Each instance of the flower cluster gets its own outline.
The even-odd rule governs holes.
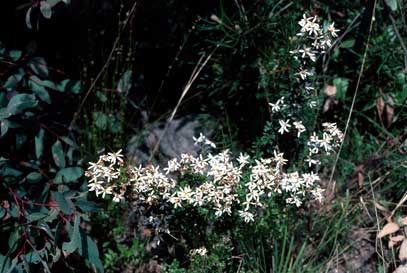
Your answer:
[[[197,207],[204,207],[213,211],[215,216],[231,215],[236,208],[239,216],[246,222],[253,221],[258,210],[267,207],[268,200],[276,195],[281,195],[285,196],[286,203],[300,206],[306,197],[310,197],[321,200],[322,189],[318,186],[319,176],[312,172],[284,172],[284,166],[287,161],[282,153],[274,151],[274,157],[256,160],[252,160],[248,155],[241,154],[235,159],[227,149],[214,155],[210,154],[195,156],[183,153],[179,159],[175,158],[169,161],[162,172],[158,166],[152,165],[126,168],[124,172],[125,178],[121,177],[123,166],[121,151],[101,156],[96,163],[91,163],[86,175],[91,178],[88,185],[90,191],[95,191],[97,196],[112,195],[115,202],[123,200],[126,192],[139,201],[149,205],[158,204],[164,202],[178,208],[190,206]],[[320,148],[327,152],[332,152],[343,134],[332,124],[324,124],[325,130],[322,138],[312,137],[309,142],[310,151],[315,155],[315,148]],[[182,183],[186,174],[191,174],[201,178],[188,184]]]
[[[193,138],[193,139],[195,143],[195,145],[199,145],[202,144],[207,145],[213,148],[217,148],[216,147],[215,143],[209,140],[206,136],[201,133],[200,134],[198,138],[194,137]]]
[[[290,132],[290,128],[293,126],[294,126],[293,128],[295,129],[297,133],[297,137],[300,137],[302,133],[304,133],[306,130],[305,126],[303,125],[302,121],[294,121],[291,126],[290,121],[291,123],[290,119],[286,119],[288,120],[279,120],[279,123],[280,127],[278,131],[281,135],[282,134]]]
[[[95,163],[89,162],[90,166],[85,174],[86,176],[91,178],[88,183],[89,191],[95,191],[96,196],[102,195],[102,199],[107,195],[113,195],[113,201],[118,202],[124,199],[125,188],[120,186],[116,181],[120,178],[120,169],[123,165],[123,155],[121,154],[122,150],[119,150],[118,152],[100,156],[99,160]]]
[[[269,104],[271,108],[273,114],[274,113],[279,112],[282,108],[286,107],[286,103],[285,105],[284,100],[286,98],[282,97],[275,103],[269,103]]]
[[[314,68],[309,66],[309,61],[314,62],[316,61],[317,57],[322,56],[332,44],[332,39],[336,37],[338,30],[334,28],[334,23],[330,24],[325,30],[318,22],[317,16],[308,17],[304,14],[303,17],[299,22],[300,32],[296,34],[304,39],[301,40],[302,45],[295,50],[290,51],[294,58],[300,62],[300,67],[299,72],[295,74],[296,78],[308,95],[314,88],[311,82],[307,79],[314,74]],[[278,133],[282,135],[295,129],[298,139],[306,130],[306,129],[301,120],[297,120],[294,118],[280,117],[278,121],[279,125]],[[285,97],[281,97],[274,103],[269,103],[273,115],[282,111],[291,112],[290,106],[285,103]],[[320,145],[324,145],[325,151],[329,154],[328,144],[331,140],[329,137],[329,131],[326,131],[322,140],[315,144],[312,140],[308,144],[315,150]],[[317,104],[313,95],[309,96],[307,104],[309,108],[314,108]],[[314,162],[313,160],[309,159],[309,162]]]
[[[200,256],[206,256],[207,254],[207,249],[204,247],[199,247],[201,248],[193,249],[189,252],[189,253],[191,257],[195,257],[199,255]]]
[[[328,155],[335,151],[338,147],[339,148],[344,138],[343,134],[337,127],[335,123],[323,123],[323,133],[321,138],[314,132],[307,143],[308,149],[308,156],[305,162],[307,162],[310,168],[313,165],[320,165],[321,162],[315,158],[323,153]]]
[[[298,81],[302,81],[307,80],[308,77],[314,75],[314,69],[309,67],[308,62],[311,61],[311,63],[315,62],[319,56],[325,53],[327,49],[331,47],[334,39],[338,36],[337,33],[339,30],[335,28],[333,23],[324,29],[318,22],[317,16],[308,17],[304,14],[302,19],[297,23],[301,26],[299,33],[297,33],[297,36],[303,38],[301,41],[302,45],[296,49],[289,52],[293,54],[295,59],[300,60],[301,64],[299,70],[296,75]]]

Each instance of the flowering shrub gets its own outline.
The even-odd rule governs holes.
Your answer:
[[[166,168],[162,172],[158,166],[149,165],[145,167],[125,166],[121,151],[100,156],[99,160],[95,163],[91,162],[86,175],[91,178],[88,185],[90,191],[95,191],[97,196],[112,195],[115,202],[119,202],[128,196],[149,205],[165,203],[171,204],[175,208],[189,206],[205,208],[212,211],[216,217],[237,213],[246,222],[254,221],[258,209],[267,208],[268,200],[278,195],[283,197],[286,204],[293,204],[299,208],[306,198],[321,200],[323,190],[317,182],[321,179],[315,171],[320,162],[319,157],[323,154],[329,154],[338,148],[343,139],[343,134],[337,127],[335,123],[323,123],[323,134],[312,133],[306,145],[308,152],[304,168],[287,171],[285,167],[287,161],[277,147],[273,151],[273,157],[254,159],[241,153],[238,158],[233,157],[228,149],[216,154],[204,153],[196,157],[189,154],[181,154],[179,158],[175,158],[169,161]],[[301,31],[296,35],[313,42],[311,47],[306,46],[291,52],[297,60],[301,59],[301,65],[306,65],[308,59],[313,62],[332,44],[331,38],[335,37],[337,31],[332,24],[328,27],[327,32],[323,32],[315,17],[305,17],[300,21]],[[292,122],[288,119],[279,121],[280,127],[277,132],[283,134],[295,129],[298,138],[308,130],[300,119]],[[299,81],[304,81],[306,91],[314,90],[309,83],[305,82],[312,73],[302,66],[297,74]],[[201,134],[198,138],[193,138],[197,144],[216,149],[216,145]],[[287,108],[282,96],[276,103],[270,103],[273,114]],[[189,183],[185,182],[186,175],[196,177]]]
[[[136,199],[150,205],[158,204],[164,202],[171,204],[174,208],[186,206],[204,207],[213,211],[217,218],[225,214],[230,215],[234,209],[245,222],[253,221],[257,209],[267,207],[267,199],[277,195],[283,195],[287,204],[301,205],[305,197],[309,197],[322,200],[322,190],[317,183],[320,179],[318,175],[312,171],[301,173],[297,171],[287,172],[283,168],[287,161],[283,154],[274,149],[274,157],[253,160],[247,155],[240,154],[238,158],[233,158],[228,150],[215,154],[200,155],[196,157],[188,154],[181,154],[180,159],[174,158],[168,162],[168,166],[161,171],[159,166],[149,165],[145,167],[124,167],[123,156],[120,151],[101,156],[97,162],[91,163],[86,175],[91,178],[88,185],[90,191],[95,191],[97,196],[112,195],[115,203],[125,199],[126,193]],[[314,165],[319,164],[319,160],[314,158],[324,152],[328,153],[334,151],[342,140],[342,134],[335,124],[329,123],[323,123],[324,131],[321,139],[314,131],[308,143],[309,153],[307,160],[309,169]],[[198,181],[204,181],[191,185],[182,183],[183,179],[187,174],[196,176]]]
[[[196,156],[189,154],[182,154],[170,160],[163,166],[150,164],[137,166],[127,165],[121,150],[101,155],[96,162],[90,162],[85,175],[89,178],[88,190],[95,192],[97,197],[110,198],[115,202],[133,201],[136,206],[144,207],[145,218],[152,221],[146,224],[155,230],[158,239],[154,238],[155,247],[159,247],[161,237],[159,233],[170,234],[170,229],[176,231],[165,222],[165,228],[153,225],[154,219],[162,219],[164,223],[167,216],[186,218],[172,221],[183,230],[188,230],[196,224],[187,221],[202,221],[195,216],[203,218],[202,223],[209,226],[196,233],[205,240],[207,235],[213,233],[215,237],[220,235],[210,229],[217,230],[216,223],[230,222],[232,227],[253,222],[258,223],[276,207],[289,208],[298,208],[309,200],[322,201],[324,190],[321,186],[320,168],[322,164],[321,157],[334,153],[342,143],[344,136],[335,123],[324,122],[318,130],[312,126],[310,120],[303,119],[301,112],[317,106],[317,94],[313,86],[315,70],[311,65],[328,50],[337,34],[337,30],[331,24],[325,29],[318,24],[316,17],[304,17],[299,23],[300,31],[294,40],[301,45],[291,52],[297,73],[293,72],[295,87],[301,90],[281,97],[275,102],[269,103],[271,119],[265,131],[273,131],[278,137],[291,138],[302,144],[297,146],[303,156],[296,159],[280,146],[278,141],[272,143],[267,151],[259,155],[253,155],[248,151],[236,155],[228,149],[218,150],[216,145],[202,134],[194,138],[195,144],[201,146],[201,153]],[[211,257],[215,260],[213,244],[191,238],[186,251],[191,262]],[[225,238],[231,236],[226,230]],[[172,245],[163,239],[165,245]]]

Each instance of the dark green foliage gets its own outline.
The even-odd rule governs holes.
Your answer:
[[[97,210],[95,205],[87,200],[86,187],[82,188],[84,170],[78,163],[79,150],[75,140],[75,133],[58,119],[62,113],[57,104],[61,102],[59,93],[63,91],[63,101],[66,106],[69,100],[75,101],[81,83],[69,80],[55,82],[49,79],[50,73],[44,59],[22,55],[20,51],[9,51],[0,47],[0,60],[8,64],[6,72],[0,79],[1,84],[0,95],[1,99],[0,110],[1,135],[0,140],[1,151],[0,158],[0,232],[1,236],[0,253],[0,272],[51,272],[53,266],[69,262],[70,256],[78,254],[89,261],[99,273],[104,271],[100,260],[97,245],[89,235],[80,226],[82,220],[88,219],[86,213]]]

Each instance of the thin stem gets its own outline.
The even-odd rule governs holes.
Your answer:
[[[341,154],[345,137],[346,137],[350,122],[354,108],[359,89],[362,75],[364,70],[366,60],[369,46],[369,42],[370,42],[373,25],[373,23],[375,19],[375,12],[376,8],[377,0],[375,0],[373,6],[372,16],[371,16],[368,36],[363,57],[362,62],[359,73],[357,82],[352,101],[345,128],[344,133],[344,138],[339,148],[332,171],[330,176],[329,183],[332,183],[333,178],[336,168],[338,162]],[[334,183],[332,187],[332,192],[334,192],[335,191],[336,183]]]
[[[121,38],[121,34],[124,30],[128,24],[137,6],[137,0],[133,5],[116,39],[113,45],[109,55],[105,63],[96,77],[91,84],[87,91],[78,108],[78,109],[74,115],[69,128],[72,129],[77,118],[78,118],[81,111],[87,99],[90,94],[94,89],[96,85],[96,84],[102,76],[108,67],[111,60],[119,44]]]

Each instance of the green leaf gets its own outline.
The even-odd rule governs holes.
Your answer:
[[[65,198],[63,194],[59,192],[52,192],[51,194],[57,203],[60,210],[67,215],[71,215],[72,214],[72,210],[71,206]]]
[[[82,168],[78,167],[67,167],[69,168],[64,168],[58,171],[58,172],[55,177],[54,182],[57,183],[65,183],[74,182],[82,176],[84,172]]]
[[[44,139],[45,131],[41,128],[35,137],[35,151],[37,159],[38,159],[42,156],[44,147]]]
[[[63,0],[46,0],[51,6],[52,7],[61,2]]]
[[[0,138],[4,136],[8,131],[8,129],[13,128],[17,128],[21,126],[18,123],[10,121],[11,120],[4,119],[0,119],[0,129],[1,135],[0,133]]]
[[[57,166],[61,168],[64,168],[66,163],[62,145],[60,141],[58,140],[53,144],[52,149],[52,153],[54,161]]]
[[[9,121],[6,119],[2,120],[0,122],[0,132],[1,130],[0,138],[4,136],[8,131],[9,127]]]
[[[45,87],[47,87],[54,90],[57,90],[57,87],[55,83],[51,81],[47,80],[43,80],[42,82],[41,80],[41,85]]]
[[[39,182],[42,178],[42,175],[40,173],[36,172],[33,172],[29,173],[26,177],[27,181],[31,183],[35,183]]]
[[[101,102],[103,103],[107,101],[108,99],[106,95],[104,93],[97,91],[96,94],[96,96],[100,101]]]
[[[7,110],[7,108],[1,108],[0,111],[0,120],[9,118],[11,115]]]
[[[47,80],[42,80],[38,77],[34,75],[31,75],[29,79],[40,85],[44,87],[47,87],[51,89],[57,90],[57,87],[55,83],[51,81]]]
[[[63,80],[56,85],[56,89],[61,92],[65,92],[66,90],[66,88],[70,81],[69,79],[64,79],[66,80]]]
[[[46,260],[48,260],[48,253],[47,249],[40,250],[40,251],[34,248],[33,247],[32,251],[24,255],[24,260],[29,264],[37,264],[41,263],[43,268],[47,273],[51,273],[47,263]]]
[[[74,202],[77,207],[78,207],[84,212],[96,212],[100,211],[100,207],[94,202],[86,200],[80,199],[78,199]]]
[[[104,272],[103,266],[101,261],[99,257],[99,252],[96,243],[88,236],[86,236],[87,250],[87,257],[89,260],[96,268],[100,272]]]
[[[20,177],[22,174],[23,173],[19,171],[10,167],[5,166],[0,169],[0,177],[3,176],[1,177],[11,176],[16,177]]]
[[[103,130],[107,129],[108,122],[108,118],[107,115],[101,112],[93,112],[93,118],[95,122],[95,124],[98,128]]]
[[[30,7],[27,11],[26,13],[25,20],[27,28],[32,29],[31,19],[31,15],[32,7]]]
[[[30,222],[41,220],[43,220],[48,217],[48,214],[47,213],[39,212],[36,212],[28,214],[28,219],[29,217]]]
[[[11,50],[10,52],[9,50],[9,55],[12,60],[16,61],[20,59],[22,55],[22,51],[16,50]]]
[[[342,42],[341,42],[339,46],[342,48],[352,48],[354,46],[355,42],[355,40],[353,39],[348,39],[350,40],[346,40]]]
[[[65,79],[56,85],[56,90],[57,90],[61,92],[70,92],[76,94],[80,93],[82,91],[82,87],[80,81],[75,81],[67,79]]]
[[[4,89],[5,88],[9,91],[15,90],[17,87],[19,83],[23,77],[23,74],[18,73],[18,74],[11,75],[7,80],[4,85]]]
[[[349,85],[349,81],[347,79],[343,78],[338,78],[334,79],[333,83],[336,88],[336,95],[335,95],[338,100],[345,100],[346,96],[346,93]]]
[[[80,216],[76,214],[73,230],[70,235],[70,242],[67,242],[63,243],[62,248],[62,250],[68,252],[68,253],[72,253],[77,249],[80,247],[81,242],[79,226],[80,222]]]
[[[8,245],[10,253],[11,252],[15,251],[17,247],[19,239],[21,238],[21,235],[19,233],[19,229],[17,228],[13,230],[9,236],[8,241]]]
[[[48,92],[45,88],[36,82],[31,79],[29,81],[29,87],[33,92],[35,94],[43,101],[49,104],[51,104],[51,100]]]
[[[61,250],[58,248],[56,248],[55,251],[55,253],[50,253],[50,254],[52,257],[52,261],[55,263],[60,259],[61,255]]]
[[[28,264],[37,264],[39,263],[41,259],[39,255],[38,256],[38,252],[33,251],[29,252],[30,253],[24,255],[24,259],[26,260]]]
[[[12,217],[17,218],[19,214],[19,209],[16,204],[12,203],[11,205],[10,214]]]
[[[399,91],[396,95],[396,102],[399,104],[403,104],[404,102],[407,98],[407,84],[404,84],[400,93]]]
[[[45,222],[52,222],[56,219],[58,218],[59,214],[60,211],[56,208],[51,208],[49,212],[48,214],[47,212],[47,217],[42,220]]]
[[[72,165],[74,160],[72,159],[74,159],[73,155],[74,155],[75,148],[71,147],[70,147],[67,152],[66,155],[68,159],[69,165]]]
[[[396,83],[402,86],[403,85],[406,83],[406,76],[404,71],[401,71],[397,73],[396,76]]]
[[[15,115],[20,113],[29,108],[33,108],[37,106],[38,105],[38,101],[36,99],[34,95],[26,94],[17,94],[11,98],[7,106],[7,110],[11,115]]]
[[[0,112],[0,138],[6,135],[6,134],[10,128],[17,128],[21,126],[17,123],[6,119],[3,119],[1,114]],[[0,111],[1,112],[1,109]]]
[[[79,254],[83,257],[89,260],[96,268],[98,272],[104,272],[103,266],[100,259],[99,258],[99,252],[96,243],[87,235],[84,232],[80,231],[81,240],[78,249]]]
[[[387,5],[392,11],[396,11],[397,9],[397,0],[385,0],[385,1]]]
[[[29,68],[37,75],[41,77],[46,78],[49,76],[49,72],[48,69],[47,64],[44,59],[45,58],[39,57],[35,57],[31,58],[28,64]],[[43,3],[42,1],[41,3]]]
[[[80,196],[79,192],[76,190],[66,190],[63,192],[63,196],[64,194],[65,198],[72,199],[78,197],[76,196]],[[66,188],[68,188],[67,186]]]
[[[42,14],[45,18],[50,19],[52,15],[52,9],[50,4],[45,1],[41,1],[40,4],[40,10]]]
[[[79,146],[71,139],[67,136],[63,136],[59,138],[67,144],[76,149],[79,149]]]
[[[80,81],[72,81],[72,83],[70,87],[70,92],[75,93],[73,94],[77,94],[81,93],[82,89],[82,85],[81,85]]]
[[[4,256],[0,254],[0,272],[9,272],[9,270],[11,266],[11,260],[8,256]]]
[[[19,123],[12,121],[8,120],[8,127],[11,128],[19,128],[23,126]]]
[[[118,83],[116,90],[120,93],[122,93],[127,94],[131,87],[131,81],[132,71],[128,70],[122,76]]]
[[[108,125],[110,132],[115,133],[116,133],[120,132],[121,128],[121,124],[119,120],[116,116],[112,116],[108,118]]]
[[[43,221],[40,223],[38,223],[38,227],[45,231],[48,236],[54,240],[53,232],[52,232],[51,228],[47,222],[48,221]],[[52,214],[52,211],[57,211],[55,208],[51,208],[51,211],[43,207],[42,209],[41,207],[40,213],[42,213],[46,215],[47,216],[43,219],[42,220],[49,218],[49,215]],[[45,245],[47,250],[50,250],[52,246],[51,245],[49,241],[47,241]],[[52,225],[52,230],[54,227],[54,225]],[[58,213],[60,212],[56,212]]]

